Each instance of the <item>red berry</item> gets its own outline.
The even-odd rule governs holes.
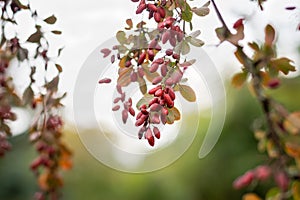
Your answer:
[[[152,80],[152,84],[155,85],[161,82],[163,78],[162,76],[157,76],[159,77],[156,77]]]
[[[163,90],[162,89],[158,89],[155,93],[154,96],[159,97],[161,97],[163,94]]]
[[[154,127],[153,130],[153,132],[156,138],[159,139],[160,139],[160,132],[158,128],[156,127]]]
[[[274,179],[275,177],[275,182],[277,183],[278,187],[284,191],[287,191],[289,186],[289,179],[286,173],[281,171],[281,172],[276,173]]]
[[[128,117],[128,111],[124,109],[122,112],[122,120],[124,124],[126,124]]]
[[[148,46],[149,49],[155,49],[155,48],[157,45],[158,44],[156,40],[154,40],[156,39],[152,40]]]
[[[141,65],[144,61],[146,57],[146,53],[144,52],[140,54],[139,57],[137,64],[138,62],[138,65]]]
[[[147,5],[146,6],[145,1],[141,1],[136,11],[136,14],[140,14],[141,13],[146,9]]]
[[[154,13],[154,18],[157,23],[159,23],[161,20],[161,15],[157,12]]]
[[[137,73],[136,72],[132,72],[130,75],[130,78],[131,82],[136,82],[138,78],[137,75]]]
[[[158,14],[159,13],[161,17],[161,18],[165,18],[166,13],[165,12],[164,8],[160,7],[157,9]]]
[[[166,42],[170,39],[171,35],[169,31],[165,31],[162,36],[162,42],[163,44],[168,43]]]
[[[173,50],[171,49],[167,49],[169,50],[165,50],[167,51],[165,52],[167,56],[169,56],[173,55]]]
[[[156,72],[159,66],[159,64],[154,62],[155,63],[152,63],[151,67],[149,69],[150,72],[152,73]]]
[[[249,171],[247,172],[243,175],[239,177],[234,181],[233,186],[236,189],[240,189],[246,187],[251,184],[254,179],[255,175],[253,171]]]
[[[153,4],[148,4],[147,6],[149,10],[153,11],[154,12],[158,11],[157,10],[157,6]]]
[[[254,173],[255,171],[255,175],[258,180],[264,181],[264,180],[268,179],[271,174],[271,170],[269,166],[261,165],[263,166],[259,166],[255,169]]]
[[[173,101],[169,95],[170,94],[164,94],[163,99],[164,97],[164,100],[169,108],[172,108],[174,106],[174,102]]]
[[[120,109],[120,107],[121,106],[117,105],[113,107],[112,110],[112,111],[116,111]]]
[[[152,90],[149,90],[148,94],[155,94],[155,93],[157,90],[162,88],[162,87],[160,84],[159,86],[155,86],[157,87],[150,89]]]
[[[278,78],[274,78],[270,80],[269,79],[268,86],[269,88],[274,89],[278,87],[279,87],[280,83],[280,80]]]
[[[168,115],[168,109],[164,107],[162,109],[162,114],[166,116]]]
[[[100,84],[107,83],[111,83],[111,79],[107,78],[106,78],[99,80],[98,84],[99,83]]]
[[[243,20],[245,19],[240,19],[238,20],[234,23],[233,28],[236,29],[240,27],[241,26],[243,26]]]
[[[153,50],[149,50],[147,51],[148,57],[148,58],[150,61],[154,61],[153,60],[155,56]]]
[[[167,75],[168,67],[167,69],[167,64],[162,64],[161,67],[161,75],[165,77]]]
[[[149,101],[149,106],[150,106],[156,103],[159,103],[159,99],[157,98],[155,98]]]
[[[164,63],[164,59],[163,58],[159,58],[153,61],[154,63],[163,64]]]
[[[127,67],[130,67],[132,65],[131,60],[128,60],[127,62],[126,60],[125,67],[129,68]]]
[[[168,93],[173,101],[175,100],[175,96],[176,97],[174,92],[172,88],[169,88],[169,89]]]
[[[145,134],[145,138],[147,139],[150,146],[154,146],[154,138],[152,134],[152,132],[150,128],[148,128]]]
[[[134,116],[135,116],[135,110],[131,107],[129,107],[129,110],[128,110],[131,115]]]

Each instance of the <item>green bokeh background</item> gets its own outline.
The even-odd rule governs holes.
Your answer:
[[[232,183],[235,178],[248,170],[264,162],[266,156],[257,152],[256,143],[251,129],[252,122],[262,114],[257,103],[246,88],[239,90],[233,89],[229,87],[227,91],[228,99],[228,111],[225,126],[219,141],[211,153],[205,159],[198,159],[198,153],[201,143],[201,129],[192,145],[183,156],[170,166],[156,172],[144,174],[129,174],[116,171],[104,166],[90,155],[83,146],[78,137],[71,129],[66,130],[65,141],[72,149],[74,153],[74,166],[72,170],[64,173],[65,182],[62,199],[71,200],[80,200],[84,199],[93,200],[225,200],[241,199],[243,192],[254,190],[262,196],[273,183],[269,182],[263,184],[259,183],[259,187],[237,191],[232,188]],[[10,139],[13,149],[0,160],[0,200],[26,200],[32,199],[34,193],[38,188],[33,174],[29,169],[30,162],[36,155],[25,134]],[[271,92],[278,100],[286,105],[291,111],[300,109],[300,94],[299,90],[300,78],[285,80],[282,88],[275,92]],[[85,131],[94,131],[90,129]]]

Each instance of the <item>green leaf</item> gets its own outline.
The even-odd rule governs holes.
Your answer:
[[[28,42],[35,43],[39,43],[41,38],[42,38],[42,35],[41,31],[38,30],[30,36],[27,40]]]
[[[185,5],[185,9],[183,10],[182,11],[182,19],[187,22],[191,22],[192,21],[193,13],[190,6],[188,6],[190,5],[186,3]]]
[[[168,109],[167,122],[167,124],[173,124],[175,120],[175,117],[173,111],[174,110]]]
[[[198,37],[201,33],[201,31],[199,30],[197,30],[193,32],[188,35],[191,36],[193,38],[194,38]]]
[[[127,41],[126,35],[124,31],[118,31],[116,35],[116,37],[119,43],[121,44],[125,44]]]
[[[188,43],[184,40],[185,41],[182,41],[181,47],[181,51],[182,55],[185,55],[189,53],[190,51],[190,47]]]
[[[179,90],[181,94],[183,97],[184,98],[188,101],[191,102],[195,102],[196,100],[196,95],[194,91],[190,86],[184,85],[179,85]]]
[[[231,82],[234,87],[238,88],[242,87],[245,82],[246,82],[248,75],[249,74],[245,72],[242,72],[235,74],[233,77]]]
[[[192,37],[190,39],[190,44],[191,44],[196,47],[200,47],[204,45],[204,42],[202,40]]]
[[[53,15],[43,20],[45,21],[45,22],[49,24],[54,24],[57,20],[57,18]]]
[[[266,200],[273,200],[275,196],[276,197],[279,197],[280,195],[280,189],[276,187],[273,188],[272,188],[267,192],[266,196]]]
[[[281,58],[273,60],[270,61],[271,66],[279,71],[280,71],[286,75],[290,72],[292,72],[296,71],[295,65],[294,67],[291,63],[293,62],[293,61],[289,59],[284,57],[285,58]]]
[[[50,32],[53,32],[51,33],[58,35],[62,34],[62,32],[58,30],[54,30]]]
[[[207,7],[199,7],[201,8],[194,7],[193,9],[192,7],[192,12],[193,12],[197,15],[202,17],[208,15],[210,11],[211,10]]]

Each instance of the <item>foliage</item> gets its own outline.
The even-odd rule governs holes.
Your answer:
[[[238,19],[233,25],[234,33],[228,28],[214,0],[213,0],[198,8],[192,8],[186,0],[161,1],[131,0],[138,3],[136,14],[148,12],[150,21],[153,17],[157,25],[158,30],[149,32],[144,21],[140,22],[137,26],[139,34],[126,36],[125,32],[119,31],[116,36],[119,44],[112,49],[117,51],[117,57],[120,61],[119,78],[116,87],[122,97],[115,100],[116,104],[121,99],[124,104],[124,109],[122,113],[124,124],[128,117],[128,111],[132,116],[136,114],[131,106],[133,100],[125,101],[125,93],[120,89],[135,81],[139,82],[141,93],[145,95],[139,102],[137,107],[140,111],[137,117],[136,127],[143,125],[138,134],[139,139],[145,137],[151,146],[154,146],[154,136],[159,139],[160,133],[155,125],[152,132],[150,126],[159,123],[172,124],[173,120],[180,120],[170,116],[170,108],[174,109],[175,91],[180,91],[181,95],[188,101],[196,101],[196,97],[191,87],[179,83],[182,79],[184,72],[193,63],[184,64],[186,60],[182,61],[182,57],[188,54],[192,45],[199,47],[204,44],[198,37],[200,30],[188,35],[185,28],[186,23],[190,23],[190,30],[193,31],[192,20],[194,15],[203,16],[209,14],[209,6],[211,2],[223,27],[216,28],[216,34],[221,43],[229,41],[236,49],[234,54],[242,66],[242,71],[234,75],[232,79],[233,86],[240,87],[245,83],[249,84],[251,91],[260,104],[264,115],[264,120],[254,130],[255,136],[259,141],[259,150],[267,152],[269,157],[265,164],[260,165],[237,178],[233,185],[237,190],[246,187],[256,182],[264,181],[272,177],[277,186],[276,190],[272,188],[266,195],[266,199],[288,199],[292,197],[296,200],[299,196],[298,181],[300,171],[299,164],[300,151],[299,142],[299,126],[300,116],[299,112],[290,112],[281,104],[267,94],[267,89],[277,89],[280,85],[280,77],[296,70],[293,61],[285,57],[278,57],[276,50],[276,30],[270,24],[265,27],[265,40],[263,44],[249,41],[248,45],[253,51],[252,56],[248,56],[240,42],[245,39],[244,28],[244,19]],[[262,199],[254,193],[243,195],[243,199]],[[169,42],[172,48],[163,52],[160,43],[164,44]],[[145,85],[145,81],[150,81],[154,85],[158,85],[148,91]],[[103,49],[104,58],[112,52],[108,49]],[[133,27],[132,19],[127,19],[128,29]],[[263,10],[263,1],[258,1],[259,7]],[[100,83],[108,83],[111,79],[103,79],[108,81],[100,80]],[[111,62],[115,63],[115,55],[111,55]],[[158,52],[165,53],[163,57],[158,57]],[[125,45],[133,46],[135,50],[129,48]],[[120,106],[112,108],[115,112]],[[150,37],[149,43],[145,37]],[[156,73],[160,67],[161,73]],[[287,10],[294,10],[288,6]],[[142,77],[146,74],[146,80]]]
[[[61,140],[63,122],[58,112],[62,105],[60,101],[66,94],[60,95],[57,92],[62,67],[56,62],[56,58],[60,55],[62,49],[57,49],[57,56],[50,57],[48,52],[50,48],[50,44],[46,37],[47,32],[44,31],[44,26],[54,25],[57,19],[54,15],[50,16],[45,19],[41,19],[35,10],[30,7],[30,4],[26,5],[22,4],[19,0],[0,0],[1,12],[0,76],[1,83],[0,90],[0,154],[3,155],[10,147],[6,138],[12,134],[7,121],[17,120],[17,116],[12,111],[12,107],[26,107],[35,111],[36,115],[33,119],[29,132],[29,140],[34,144],[39,155],[29,166],[36,176],[41,191],[35,194],[35,199],[45,199],[48,194],[51,199],[58,199],[60,195],[59,191],[63,183],[60,173],[60,169],[69,169],[71,166],[70,158],[71,152]],[[30,74],[28,74],[29,84],[23,93],[15,90],[13,77],[8,72],[11,65],[17,61],[20,66],[30,70]],[[17,16],[21,13],[28,13],[32,16],[30,18],[34,23],[35,32],[30,35],[27,40],[18,37],[17,27],[20,22]],[[57,75],[51,79],[47,78],[46,74],[50,67],[56,69]],[[38,74],[37,71],[43,71],[44,81],[41,85],[36,79]],[[9,26],[14,28],[14,35],[7,35],[6,30]],[[58,35],[62,33],[57,30],[51,30],[52,34]]]

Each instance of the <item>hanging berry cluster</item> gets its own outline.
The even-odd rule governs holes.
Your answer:
[[[129,116],[135,117],[135,110],[132,106],[132,98],[126,99],[126,94],[121,90],[133,83],[137,82],[143,96],[136,104],[137,111],[135,126],[140,127],[137,136],[140,139],[145,138],[151,146],[154,146],[155,140],[161,138],[161,133],[159,129],[159,125],[172,124],[176,121],[180,120],[181,114],[178,108],[176,108],[176,93],[179,92],[183,98],[190,102],[196,101],[196,97],[195,93],[191,87],[185,84],[187,80],[184,76],[185,71],[197,60],[187,60],[185,56],[190,52],[190,44],[199,47],[205,43],[196,37],[200,36],[200,31],[195,31],[188,36],[185,29],[186,23],[190,23],[190,30],[192,30],[192,17],[194,13],[200,16],[206,16],[209,12],[208,3],[199,8],[191,8],[189,4],[184,0],[172,1],[161,0],[156,1],[136,0],[131,1],[138,3],[136,14],[148,12],[148,19],[156,22],[158,27],[154,30],[150,30],[145,27],[146,22],[142,21],[136,25],[137,31],[133,34],[126,35],[125,31],[120,31],[115,35],[119,43],[110,49],[106,48],[101,50],[104,57],[108,57],[112,53],[110,57],[111,63],[114,64],[117,58],[119,67],[117,84],[116,88],[120,96],[113,100],[116,105],[111,110],[117,111],[124,107],[121,112],[123,123],[126,123]],[[125,30],[129,30],[133,28],[133,23],[131,19],[125,20],[128,26]],[[110,78],[104,78],[99,81],[100,84],[112,82]],[[154,86],[148,90],[149,84]],[[119,101],[123,104],[119,106]]]
[[[35,110],[36,115],[29,130],[29,139],[34,144],[39,155],[31,164],[30,168],[36,174],[40,191],[35,194],[35,199],[44,199],[48,196],[54,200],[60,198],[60,189],[63,183],[62,178],[60,173],[61,169],[70,169],[71,165],[70,157],[71,153],[67,146],[61,141],[63,122],[58,112],[62,106],[60,102],[65,95],[59,95],[57,91],[62,67],[56,61],[60,54],[62,49],[57,49],[57,55],[49,56],[50,45],[45,34],[54,34],[59,35],[62,31],[55,30],[49,31],[45,31],[44,26],[50,26],[56,22],[57,18],[53,15],[44,19],[40,18],[35,10],[32,10],[29,4],[25,5],[18,0],[0,0],[1,14],[1,31],[0,54],[0,155],[2,155],[11,147],[6,138],[12,134],[8,122],[17,119],[17,116],[10,110],[14,107],[21,106]],[[29,84],[23,93],[15,89],[13,78],[8,71],[12,63],[29,68],[31,72],[28,74]],[[17,16],[21,13],[27,13],[31,14],[31,19],[35,24],[35,32],[25,39],[18,37],[17,27],[19,22]],[[38,68],[39,71],[44,70],[44,82],[41,86],[36,80],[38,75],[36,72]],[[57,70],[57,75],[51,79],[46,78],[46,74],[50,67]],[[7,27],[13,27],[15,32],[13,36],[5,34]],[[32,51],[32,47],[35,47],[35,51]]]

